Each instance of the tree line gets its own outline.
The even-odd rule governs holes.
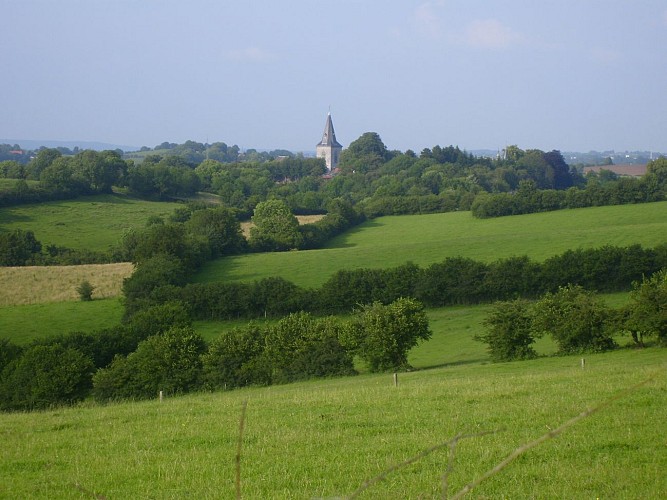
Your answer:
[[[215,194],[226,205],[249,217],[259,202],[281,198],[295,214],[324,213],[331,200],[342,197],[367,217],[386,215],[429,213],[471,209],[474,202],[476,215],[483,217],[571,207],[664,200],[665,183],[664,158],[653,162],[646,180],[638,181],[615,177],[609,172],[582,174],[565,162],[559,151],[522,150],[516,146],[509,146],[499,158],[476,157],[454,146],[425,148],[418,154],[410,150],[404,152],[388,150],[377,133],[367,132],[351,143],[341,154],[340,172],[333,176],[325,176],[326,170],[323,160],[288,154],[278,156],[242,154],[222,143],[208,146],[190,141],[183,145],[169,144],[141,158],[141,163],[121,158],[118,152],[81,151],[68,157],[56,149],[43,149],[26,165],[11,160],[0,162],[0,176],[23,180],[0,192],[0,206],[44,201],[107,191],[109,183],[138,196],[153,199],[171,199],[187,197],[199,191]]]
[[[146,307],[177,301],[183,304],[195,320],[222,320],[243,318],[278,317],[304,310],[316,314],[346,314],[358,306],[376,302],[387,304],[401,297],[414,298],[428,307],[477,304],[522,297],[533,298],[567,285],[579,285],[587,290],[602,292],[628,290],[633,282],[667,267],[667,244],[646,250],[637,244],[627,247],[604,246],[599,248],[570,250],[539,263],[525,256],[508,258],[486,263],[463,257],[450,257],[424,268],[409,262],[396,268],[341,270],[333,274],[319,289],[305,289],[279,277],[267,278],[250,283],[235,282],[187,283],[187,271],[175,256],[160,254],[139,262],[135,273],[125,281],[123,288],[127,317]]]
[[[224,390],[251,385],[271,385],[309,378],[355,375],[354,357],[358,356],[372,372],[407,368],[407,352],[431,334],[423,306],[413,299],[400,299],[388,305],[376,303],[361,309],[349,320],[314,316],[305,312],[290,314],[274,324],[250,324],[227,332],[208,344],[192,329],[190,317],[181,304],[173,303],[144,309],[133,316],[130,321],[113,328],[91,333],[76,332],[36,341],[24,348],[0,339],[0,410],[33,410],[74,403],[90,396],[100,402],[123,399],[155,398],[161,390],[167,395],[206,390]]]
[[[664,200],[667,189],[667,159],[662,158],[648,163],[646,175],[638,179],[624,177],[620,178],[614,174],[589,174],[588,182],[583,188],[571,187],[566,190],[539,190],[533,181],[522,181],[514,193],[481,193],[475,197],[471,207],[472,215],[478,218],[487,218],[558,210],[568,208],[575,208],[655,202]]]
[[[536,340],[546,335],[551,336],[557,346],[559,354],[589,351],[603,351],[617,347],[613,336],[620,332],[629,334],[637,346],[643,347],[646,338],[654,338],[663,345],[667,344],[667,267],[649,277],[643,277],[641,281],[634,281],[629,303],[618,310],[612,310],[594,293],[578,285],[567,285],[554,292],[549,292],[535,302],[519,299],[497,302],[485,321],[486,331],[474,338],[486,344],[492,361],[508,361],[533,358],[537,356],[533,346]]]

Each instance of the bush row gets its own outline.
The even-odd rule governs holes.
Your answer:
[[[185,303],[192,318],[206,320],[282,316],[299,310],[322,314],[347,313],[357,306],[377,302],[387,304],[401,297],[411,297],[430,307],[464,304],[473,304],[524,297],[536,297],[546,292],[554,292],[561,286],[570,284],[601,292],[628,290],[632,283],[667,266],[667,244],[652,249],[645,249],[638,245],[623,247],[608,246],[592,249],[569,250],[540,263],[531,261],[527,256],[505,258],[488,264],[464,257],[452,257],[424,268],[411,263],[388,269],[363,269],[338,271],[318,289],[305,289],[281,278],[269,278],[251,283],[207,283],[185,284],[179,273],[177,262],[158,257],[145,262],[124,285],[128,315],[147,306],[174,301]]]
[[[365,360],[370,371],[407,368],[407,351],[420,341],[431,337],[423,305],[411,299],[401,299],[385,306],[377,303],[360,311],[349,322],[331,317],[317,318],[305,312],[292,314],[271,325],[250,324],[222,334],[209,345],[194,331],[184,308],[179,304],[173,303],[146,309],[136,314],[129,323],[116,328],[93,333],[73,333],[38,341],[23,349],[5,340],[0,342],[0,410],[32,410],[79,401],[91,395],[99,401],[156,397],[159,391],[169,395],[198,390],[230,389],[250,385],[267,385],[309,378],[356,374],[353,361],[355,355]]]
[[[656,162],[656,166],[640,179],[623,178],[603,184],[591,183],[584,188],[571,187],[566,190],[538,190],[531,181],[523,181],[515,193],[501,193],[493,194],[484,191],[477,195],[471,207],[472,215],[478,218],[487,218],[558,210],[568,208],[575,208],[655,202],[664,200],[667,189],[667,168]]]
[[[616,347],[614,335],[622,332],[630,335],[637,346],[644,347],[644,338],[656,337],[660,344],[667,344],[667,270],[663,269],[650,277],[634,283],[629,302],[620,309],[611,310],[599,296],[576,285],[561,286],[555,293],[548,293],[533,304],[522,298],[511,301],[497,302],[485,321],[486,331],[474,338],[486,343],[492,360],[503,361],[532,358],[537,355],[533,347],[535,340],[545,335],[551,336],[558,348],[558,353],[607,350]]]

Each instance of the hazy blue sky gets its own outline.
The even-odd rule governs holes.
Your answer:
[[[164,141],[221,141],[247,148],[313,150],[321,135],[330,105],[339,142],[345,145],[369,130],[379,133],[388,148],[401,150],[453,144],[467,149],[500,148],[507,144],[546,150],[667,150],[667,1],[663,0],[402,0],[0,0],[0,137],[18,139],[83,140],[152,147]]]

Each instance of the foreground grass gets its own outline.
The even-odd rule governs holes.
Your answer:
[[[117,297],[121,294],[122,281],[133,273],[133,265],[129,263],[116,263],[111,264],[82,265],[74,266],[37,266],[15,267],[0,267],[0,306],[57,302],[79,300],[79,295],[76,289],[83,281],[87,281],[94,286],[93,299]]]
[[[119,324],[123,315],[123,307],[119,299],[111,299],[95,300],[87,302],[66,302],[34,304],[18,306],[8,306],[0,308],[0,338],[6,338],[17,344],[26,344],[35,339],[48,337],[76,331],[83,332],[90,332],[114,326]]]
[[[530,451],[474,491],[475,498],[660,498],[667,489],[667,445],[663,442],[667,351],[656,348],[642,350],[627,350],[588,356],[586,369],[580,369],[579,357],[544,358],[532,361],[492,365],[468,364],[399,375],[399,386],[394,388],[391,375],[365,376],[211,394],[201,394],[156,401],[63,409],[38,413],[0,415],[3,450],[0,460],[0,496],[15,498],[77,498],[103,495],[108,498],[233,498],[239,419],[242,402],[248,400],[241,464],[243,498],[327,498],[347,495],[368,479],[434,445],[445,442],[457,434],[505,429],[495,434],[463,440],[457,446],[448,488],[453,493],[504,459],[511,451],[652,374],[659,375],[651,382],[555,438]],[[359,498],[440,498],[448,453],[447,447],[387,477]]]
[[[143,227],[150,216],[166,217],[173,213],[177,203],[145,201],[119,194],[83,197],[76,199],[4,208],[0,209],[0,226],[3,230],[20,229],[33,231],[37,239],[44,245],[53,244],[81,250],[105,251],[119,242],[123,234],[131,228]]]
[[[636,243],[650,248],[667,241],[667,202],[646,204],[587,208],[482,220],[473,218],[469,212],[407,216],[384,217],[369,221],[332,240],[325,249],[293,252],[252,254],[224,258],[207,264],[194,279],[201,282],[218,281],[250,281],[277,275],[305,287],[318,287],[339,269],[394,267],[410,261],[423,266],[442,261],[447,257],[462,256],[486,262],[512,256],[527,255],[538,262],[571,249],[599,247],[605,245],[626,246]]]

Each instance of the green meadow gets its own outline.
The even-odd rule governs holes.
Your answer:
[[[318,287],[339,269],[394,267],[410,261],[422,266],[442,261],[447,257],[463,256],[482,261],[489,262],[505,257],[526,255],[535,260],[540,261],[570,249],[599,247],[603,245],[625,246],[638,243],[648,248],[667,242],[667,201],[658,203],[588,208],[481,220],[473,218],[469,211],[427,215],[383,217],[369,221],[332,240],[325,249],[318,250],[252,254],[224,258],[208,263],[195,278],[196,281],[250,281],[277,275],[304,287]]]
[[[24,345],[35,339],[77,331],[82,332],[90,332],[118,325],[121,321],[123,314],[123,307],[119,298],[85,301],[48,302],[43,303],[0,307],[0,337],[10,339],[13,343]]]
[[[502,364],[460,363],[439,368],[400,374],[396,387],[391,374],[369,375],[215,393],[194,394],[169,399],[96,406],[88,404],[42,412],[0,415],[0,433],[3,443],[0,465],[0,498],[234,498],[237,454],[242,405],[247,400],[240,458],[240,485],[242,498],[340,498],[350,495],[366,481],[386,472],[386,477],[358,495],[362,499],[444,498],[443,478],[447,483],[447,492],[452,495],[506,458],[513,450],[550,432],[588,409],[592,409],[639,382],[651,379],[558,435],[529,450],[474,490],[470,498],[662,498],[667,488],[667,446],[664,441],[667,356],[663,348],[652,348],[588,355],[583,370],[578,355]],[[459,440],[453,451],[445,444],[460,434],[473,436]],[[420,452],[443,445],[417,460]]]
[[[45,246],[51,244],[82,250],[104,251],[119,242],[123,234],[131,228],[143,227],[150,216],[166,217],[172,213],[177,203],[153,202],[135,199],[121,194],[82,197],[75,200],[64,200],[31,205],[22,205],[0,209],[0,230],[20,229],[33,231],[37,239]]]
[[[531,361],[491,364],[484,344],[475,341],[491,305],[428,309],[433,338],[411,350],[409,360],[416,370],[399,374],[397,387],[391,373],[309,381],[287,385],[188,395],[158,400],[100,405],[87,401],[76,407],[29,413],[0,414],[0,498],[235,498],[236,456],[241,435],[240,484],[242,498],[345,498],[378,475],[384,477],[357,496],[366,499],[443,498],[453,494],[504,460],[516,449],[552,431],[588,409],[599,409],[554,437],[527,451],[473,490],[473,498],[662,498],[667,490],[667,443],[664,438],[667,391],[667,349],[655,347],[636,349],[627,347],[603,354],[586,354],[583,369],[580,355],[551,357],[555,347],[549,339],[541,339],[535,348],[543,357]],[[395,266],[410,261],[424,266],[458,254],[487,262],[512,255],[527,255],[539,261],[571,248],[639,244],[649,247],[666,242],[667,202],[644,205],[594,208],[479,221],[464,213],[382,218],[371,221],[336,239],[324,250],[241,256],[214,262],[199,275],[200,280],[255,279],[278,274],[303,286],[317,286],[339,268]],[[119,323],[122,312],[120,299],[7,306],[0,308],[0,335],[22,345],[40,336],[78,330],[90,331]],[[160,204],[162,212],[130,199],[112,197],[104,212],[143,226],[148,215],[169,215],[174,206]],[[194,327],[209,341],[231,328],[247,322],[197,322]],[[38,228],[48,233],[47,212],[29,212],[24,215],[41,241],[51,243]],[[5,208],[0,211],[0,224],[25,228],[16,212],[10,222]],[[611,308],[627,302],[627,292],[604,296]],[[89,212],[105,198],[82,202]],[[67,232],[77,224],[62,214],[65,225]],[[100,217],[97,225],[112,224],[113,216]],[[247,402],[242,435],[239,429],[243,406]],[[86,209],[73,207],[73,214],[83,217]],[[451,439],[461,435],[468,436],[449,446]],[[619,337],[619,345],[626,346],[630,339]],[[65,210],[58,202],[51,210]]]

